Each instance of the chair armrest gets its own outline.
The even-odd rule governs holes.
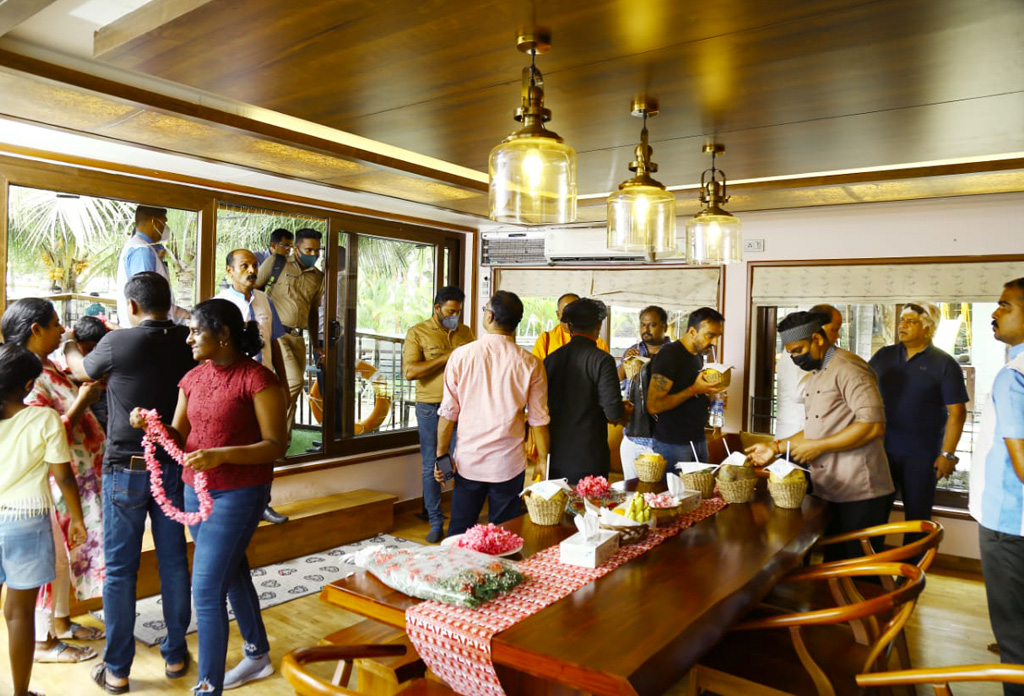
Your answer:
[[[943,684],[951,682],[976,682],[980,681],[1024,684],[1024,665],[1002,664],[978,664],[953,666],[861,674],[856,676],[857,684],[862,687],[870,687],[925,684]]]

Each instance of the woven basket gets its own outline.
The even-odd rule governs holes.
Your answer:
[[[746,478],[728,482],[717,480],[718,489],[725,501],[731,503],[748,503],[753,497],[754,489],[757,482],[757,478]]]
[[[700,491],[702,499],[706,499],[710,498],[714,495],[715,481],[714,474],[709,470],[696,472],[679,475],[684,486],[688,490],[695,490]]]
[[[542,526],[552,526],[560,524],[565,511],[566,502],[564,496],[556,495],[554,499],[548,500],[531,493],[524,496],[529,518],[534,524]]]
[[[638,478],[642,482],[653,483],[660,482],[664,476],[666,465],[665,459],[659,456],[656,458],[649,455],[640,455],[635,459],[634,464]]]
[[[798,481],[790,482],[774,482],[769,479],[768,486],[769,492],[776,506],[782,508],[794,509],[801,507],[802,502],[807,490],[808,484],[805,478]]]
[[[620,535],[619,542],[620,546],[638,543],[647,537],[649,533],[650,525],[646,524],[623,526],[601,524],[599,528],[616,532]]]

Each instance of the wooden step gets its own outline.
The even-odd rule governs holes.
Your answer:
[[[250,567],[258,567],[314,553],[390,531],[393,527],[395,496],[366,489],[358,489],[345,493],[276,506],[275,510],[290,517],[286,524],[276,525],[261,521],[247,549]],[[160,586],[156,556],[151,535],[148,530],[144,537],[136,593],[138,598],[159,594]],[[71,616],[101,608],[103,602],[99,598],[80,603],[72,601]],[[193,554],[193,544],[186,530],[190,566]]]

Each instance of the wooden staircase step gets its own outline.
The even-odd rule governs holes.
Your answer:
[[[261,521],[247,550],[249,562],[252,567],[258,567],[314,553],[390,531],[393,527],[396,496],[366,489],[358,489],[349,492],[276,506],[277,511],[290,517],[289,521],[279,526]],[[148,530],[144,536],[136,592],[136,597],[141,598],[158,594],[160,586],[156,556],[151,535]],[[101,608],[103,602],[99,598],[80,603],[72,601],[71,616]],[[193,554],[193,544],[186,530],[190,566]]]

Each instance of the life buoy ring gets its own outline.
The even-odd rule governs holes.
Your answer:
[[[354,434],[358,435],[376,431],[386,418],[393,400],[385,394],[376,393],[375,397],[374,406],[369,415],[361,421],[354,424]],[[322,424],[323,414],[323,400],[320,390],[318,381],[314,380],[308,394],[309,405],[311,413],[318,424]],[[359,361],[356,367],[356,372],[361,378],[372,381],[377,372],[376,368],[371,364],[365,361]]]

